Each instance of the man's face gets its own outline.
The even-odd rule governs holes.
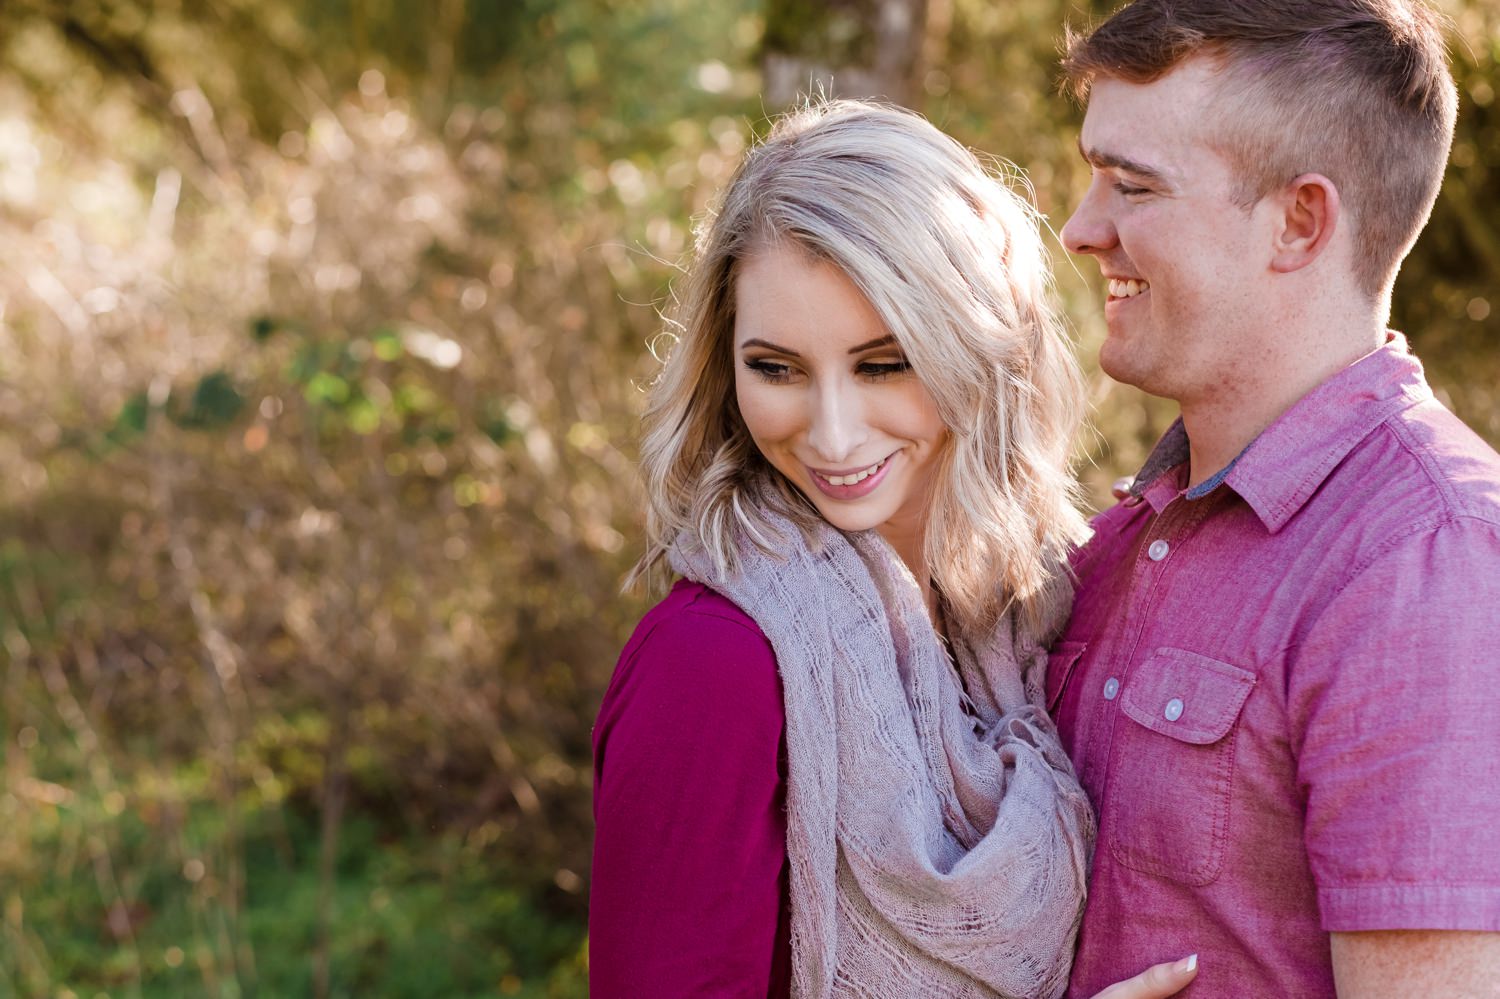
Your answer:
[[[1080,150],[1093,169],[1090,188],[1061,233],[1070,252],[1095,255],[1109,284],[1105,313],[1109,333],[1101,350],[1101,368],[1117,380],[1187,405],[1215,394],[1242,391],[1254,383],[1257,363],[1272,346],[1266,317],[1272,243],[1271,206],[1265,200],[1247,210],[1234,203],[1235,177],[1230,164],[1205,141],[1210,127],[1228,127],[1213,121],[1216,81],[1206,60],[1191,58],[1157,81],[1141,85],[1104,77],[1094,83],[1080,138]]]

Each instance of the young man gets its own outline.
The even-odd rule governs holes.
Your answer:
[[[1083,783],[1100,812],[1100,835],[1071,994],[1086,997],[1149,961],[1197,951],[1200,976],[1183,995],[1251,997],[1500,996],[1500,602],[1500,458],[1434,399],[1403,337],[1385,329],[1394,274],[1430,214],[1452,139],[1456,100],[1437,17],[1414,0],[1138,0],[1071,45],[1064,66],[1071,89],[1088,103],[1079,149],[1093,168],[1092,185],[1062,234],[1070,251],[1096,256],[1109,286],[1101,366],[1114,378],[1179,402],[1182,414],[1076,560],[1080,586],[1073,619],[1049,661],[1048,699]]]

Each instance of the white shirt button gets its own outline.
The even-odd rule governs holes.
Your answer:
[[[1172,698],[1165,707],[1164,716],[1169,721],[1175,721],[1179,719],[1183,713],[1184,707],[1183,701],[1178,698]]]
[[[1118,679],[1114,677],[1109,677],[1105,683],[1103,689],[1103,695],[1106,700],[1113,700],[1117,697],[1120,687],[1120,683]]]
[[[1166,557],[1170,550],[1169,543],[1161,538],[1152,542],[1148,549],[1148,557],[1153,561],[1160,562]]]

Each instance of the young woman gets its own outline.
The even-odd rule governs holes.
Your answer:
[[[679,336],[647,403],[642,461],[648,499],[648,545],[638,575],[675,573],[681,579],[641,623],[622,656],[595,727],[597,841],[592,882],[590,968],[594,996],[1059,996],[1065,989],[1093,839],[1093,817],[1041,704],[1047,644],[1068,613],[1067,550],[1084,532],[1066,465],[1082,396],[1073,357],[1047,302],[1047,274],[1034,213],[967,151],[916,115],[883,106],[833,101],[790,114],[745,159],[699,239],[675,328]],[[1192,975],[1184,961],[1110,990],[1119,997],[1168,996]]]

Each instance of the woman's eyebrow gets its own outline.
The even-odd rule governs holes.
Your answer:
[[[886,335],[864,343],[854,346],[848,350],[848,354],[852,355],[876,348],[881,347],[888,346],[896,342],[896,338],[892,335]]]
[[[753,347],[759,347],[768,349],[774,352],[793,357],[800,357],[801,355],[795,351],[759,338],[750,338],[739,345],[741,350]]]
[[[801,357],[799,353],[790,349],[759,338],[750,338],[739,345],[741,350],[753,347],[765,348],[792,357]],[[850,355],[893,344],[896,338],[889,334],[855,346],[847,350]]]

